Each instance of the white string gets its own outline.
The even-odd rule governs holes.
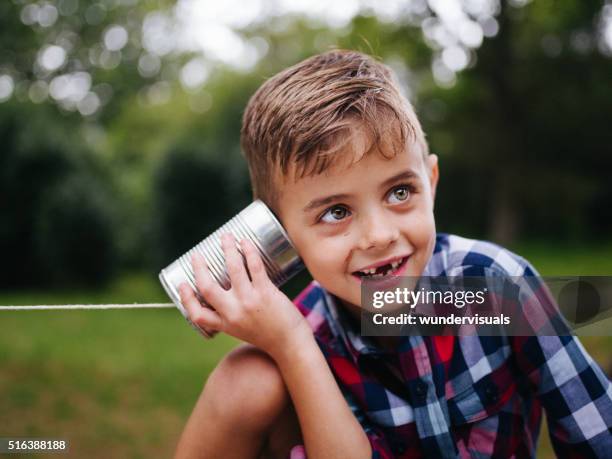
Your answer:
[[[172,303],[150,303],[140,304],[135,303],[131,304],[76,304],[54,305],[27,305],[23,306],[15,305],[0,306],[0,310],[10,310],[14,311],[25,310],[67,310],[90,309],[133,309],[156,308],[171,308],[176,306]]]

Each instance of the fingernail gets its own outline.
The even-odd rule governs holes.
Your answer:
[[[290,459],[306,459],[305,449],[303,445],[296,445],[291,449],[290,454]]]

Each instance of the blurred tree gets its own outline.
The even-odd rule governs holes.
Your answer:
[[[154,177],[154,206],[155,210],[153,224],[155,242],[152,247],[151,259],[156,270],[164,267],[222,225],[233,216],[234,198],[230,190],[227,163],[213,157],[201,149],[188,150],[177,148],[169,151],[159,165]]]
[[[43,284],[55,286],[76,286],[81,285],[99,287],[107,284],[115,272],[117,265],[117,255],[114,217],[112,206],[104,189],[96,180],[82,172],[64,180],[43,196],[41,204],[34,227],[34,238],[39,267],[43,268],[44,279]]]
[[[24,148],[19,137],[24,132],[19,128],[23,120],[14,113],[3,113],[0,122],[0,136],[3,146],[3,153],[0,157],[0,226],[0,249],[9,262],[3,263],[0,269],[0,283],[4,286],[10,286],[35,284],[43,279],[33,248],[34,224],[41,197],[46,189],[61,179],[72,167],[71,160],[55,145],[36,145],[31,148]]]
[[[501,4],[499,34],[485,42],[479,51],[477,65],[461,74],[455,87],[447,90],[435,88],[422,94],[422,99],[428,99],[432,113],[426,120],[433,148],[443,154],[443,175],[439,201],[445,223],[452,227],[458,219],[465,227],[474,222],[495,241],[507,243],[522,237],[578,238],[589,234],[604,237],[612,230],[612,216],[609,210],[612,197],[606,170],[612,166],[612,131],[606,126],[612,115],[612,94],[608,79],[612,72],[612,61],[596,49],[600,1],[580,2],[566,0],[562,2],[534,2],[521,9]]]
[[[81,174],[99,182],[108,183],[108,173],[86,147],[80,144],[78,135],[65,120],[54,118],[49,112],[53,107],[18,105],[8,110],[0,111],[0,137],[3,143],[3,151],[0,158],[0,249],[10,262],[4,263],[0,269],[0,285],[13,287],[48,283],[52,280],[43,266],[37,242],[41,225],[52,225],[52,222],[42,222],[46,218],[60,218],[53,212],[42,213],[49,200],[59,203],[64,198],[56,195],[63,181],[74,175]],[[69,243],[74,236],[69,232],[65,232],[63,243]],[[66,250],[59,240],[52,244],[59,250]],[[59,258],[57,267],[65,268]],[[47,257],[47,266],[54,258]],[[104,213],[97,221],[106,218]],[[105,249],[93,247],[93,251]]]
[[[108,120],[123,106],[122,98],[153,82],[163,79],[161,73],[164,68],[161,61],[162,56],[154,55],[152,47],[144,45],[141,33],[146,18],[157,10],[166,8],[173,2],[161,0],[134,1],[92,0],[58,0],[41,2],[25,0],[0,2],[0,75],[10,79],[14,88],[16,98],[21,101],[29,100],[35,103],[51,102],[57,105],[63,113],[77,113],[86,118]]]

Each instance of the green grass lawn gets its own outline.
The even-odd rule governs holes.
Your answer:
[[[170,457],[183,425],[208,375],[223,355],[236,345],[237,341],[227,336],[219,336],[211,341],[204,341],[186,322],[176,309],[162,310],[46,311],[0,312],[0,393],[0,435],[59,437],[69,440],[72,457]],[[133,275],[125,277],[105,291],[93,292],[21,292],[0,294],[0,304],[47,304],[121,302],[168,302],[167,297],[153,276]]]
[[[223,335],[206,342],[188,325],[176,309],[165,310],[0,312],[0,436],[59,437],[70,441],[70,456],[94,458],[120,457],[135,458],[171,456],[185,421],[208,375],[217,363],[238,341]],[[154,275],[127,275],[104,291],[24,292],[0,292],[0,304],[27,304],[168,302]],[[612,246],[600,249],[524,245],[516,249],[534,264],[543,275],[612,275]],[[590,337],[582,339],[586,348],[605,369],[609,368],[612,337]],[[307,279],[303,276],[287,287],[288,294],[295,294]],[[541,440],[540,457],[552,457],[548,439]]]

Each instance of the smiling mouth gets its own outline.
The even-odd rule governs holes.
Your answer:
[[[356,271],[351,274],[361,279],[381,279],[390,276],[394,276],[401,272],[406,264],[409,257],[408,255],[397,262],[391,263],[367,270],[361,271]]]

